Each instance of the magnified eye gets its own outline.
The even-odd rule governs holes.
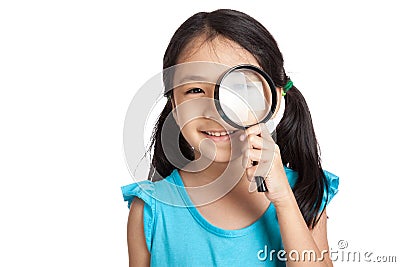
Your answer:
[[[236,90],[242,90],[246,88],[246,85],[244,84],[233,84],[232,86],[231,84],[231,89]]]
[[[192,88],[188,90],[184,93],[187,94],[195,94],[204,93],[204,90],[200,88]]]

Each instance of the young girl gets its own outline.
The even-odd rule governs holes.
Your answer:
[[[213,100],[215,87],[205,82],[190,82],[172,86],[172,90],[166,90],[167,102],[155,127],[152,138],[153,153],[152,164],[148,179],[122,187],[123,195],[130,208],[128,223],[128,245],[130,266],[332,266],[328,251],[326,206],[337,192],[339,178],[321,168],[318,146],[313,127],[310,113],[305,100],[300,92],[285,73],[282,56],[273,37],[261,24],[246,14],[231,10],[217,10],[210,13],[197,13],[184,22],[173,35],[164,56],[164,69],[196,62],[211,62],[217,65],[232,67],[243,64],[253,65],[261,69],[271,77],[276,87],[278,104],[273,117],[277,125],[273,134],[276,138],[276,145],[264,123],[257,124],[244,130],[235,129],[226,124],[215,110]],[[254,191],[254,178],[257,174],[263,176],[268,190],[264,192]],[[192,68],[193,74],[199,76],[202,70]],[[183,155],[183,161],[172,156]],[[165,78],[166,88],[169,81]]]

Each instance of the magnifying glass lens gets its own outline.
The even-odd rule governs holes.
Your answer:
[[[220,107],[227,118],[239,126],[246,127],[259,123],[265,120],[270,113],[272,106],[272,92],[269,83],[256,71],[249,69],[237,69],[227,74],[221,81],[219,88],[219,95]]]

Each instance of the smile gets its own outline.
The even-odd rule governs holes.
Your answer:
[[[214,132],[208,131],[201,131],[204,133],[210,136],[216,136],[216,137],[228,135],[232,134],[236,131],[224,131],[216,132],[212,131]]]
[[[218,131],[214,130],[212,131],[201,131],[205,136],[205,137],[210,139],[214,141],[215,142],[227,142],[231,140],[231,136],[237,132],[238,132],[237,130],[223,131]]]

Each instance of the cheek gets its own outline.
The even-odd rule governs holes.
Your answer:
[[[231,140],[232,158],[234,159],[239,157],[242,156],[242,150],[247,146],[246,142],[240,141],[238,135],[237,137]]]
[[[181,129],[181,132],[183,136],[190,145],[194,147],[197,147],[199,142],[201,141],[201,133],[197,131],[197,126],[196,122],[192,120],[192,121],[187,122],[183,125],[180,125]]]
[[[176,105],[174,110],[175,114],[174,115],[178,125],[182,128],[188,123],[196,119],[204,118],[208,110],[212,109],[214,104],[214,100],[212,98],[203,97],[195,99],[189,99],[181,102],[176,100]]]

